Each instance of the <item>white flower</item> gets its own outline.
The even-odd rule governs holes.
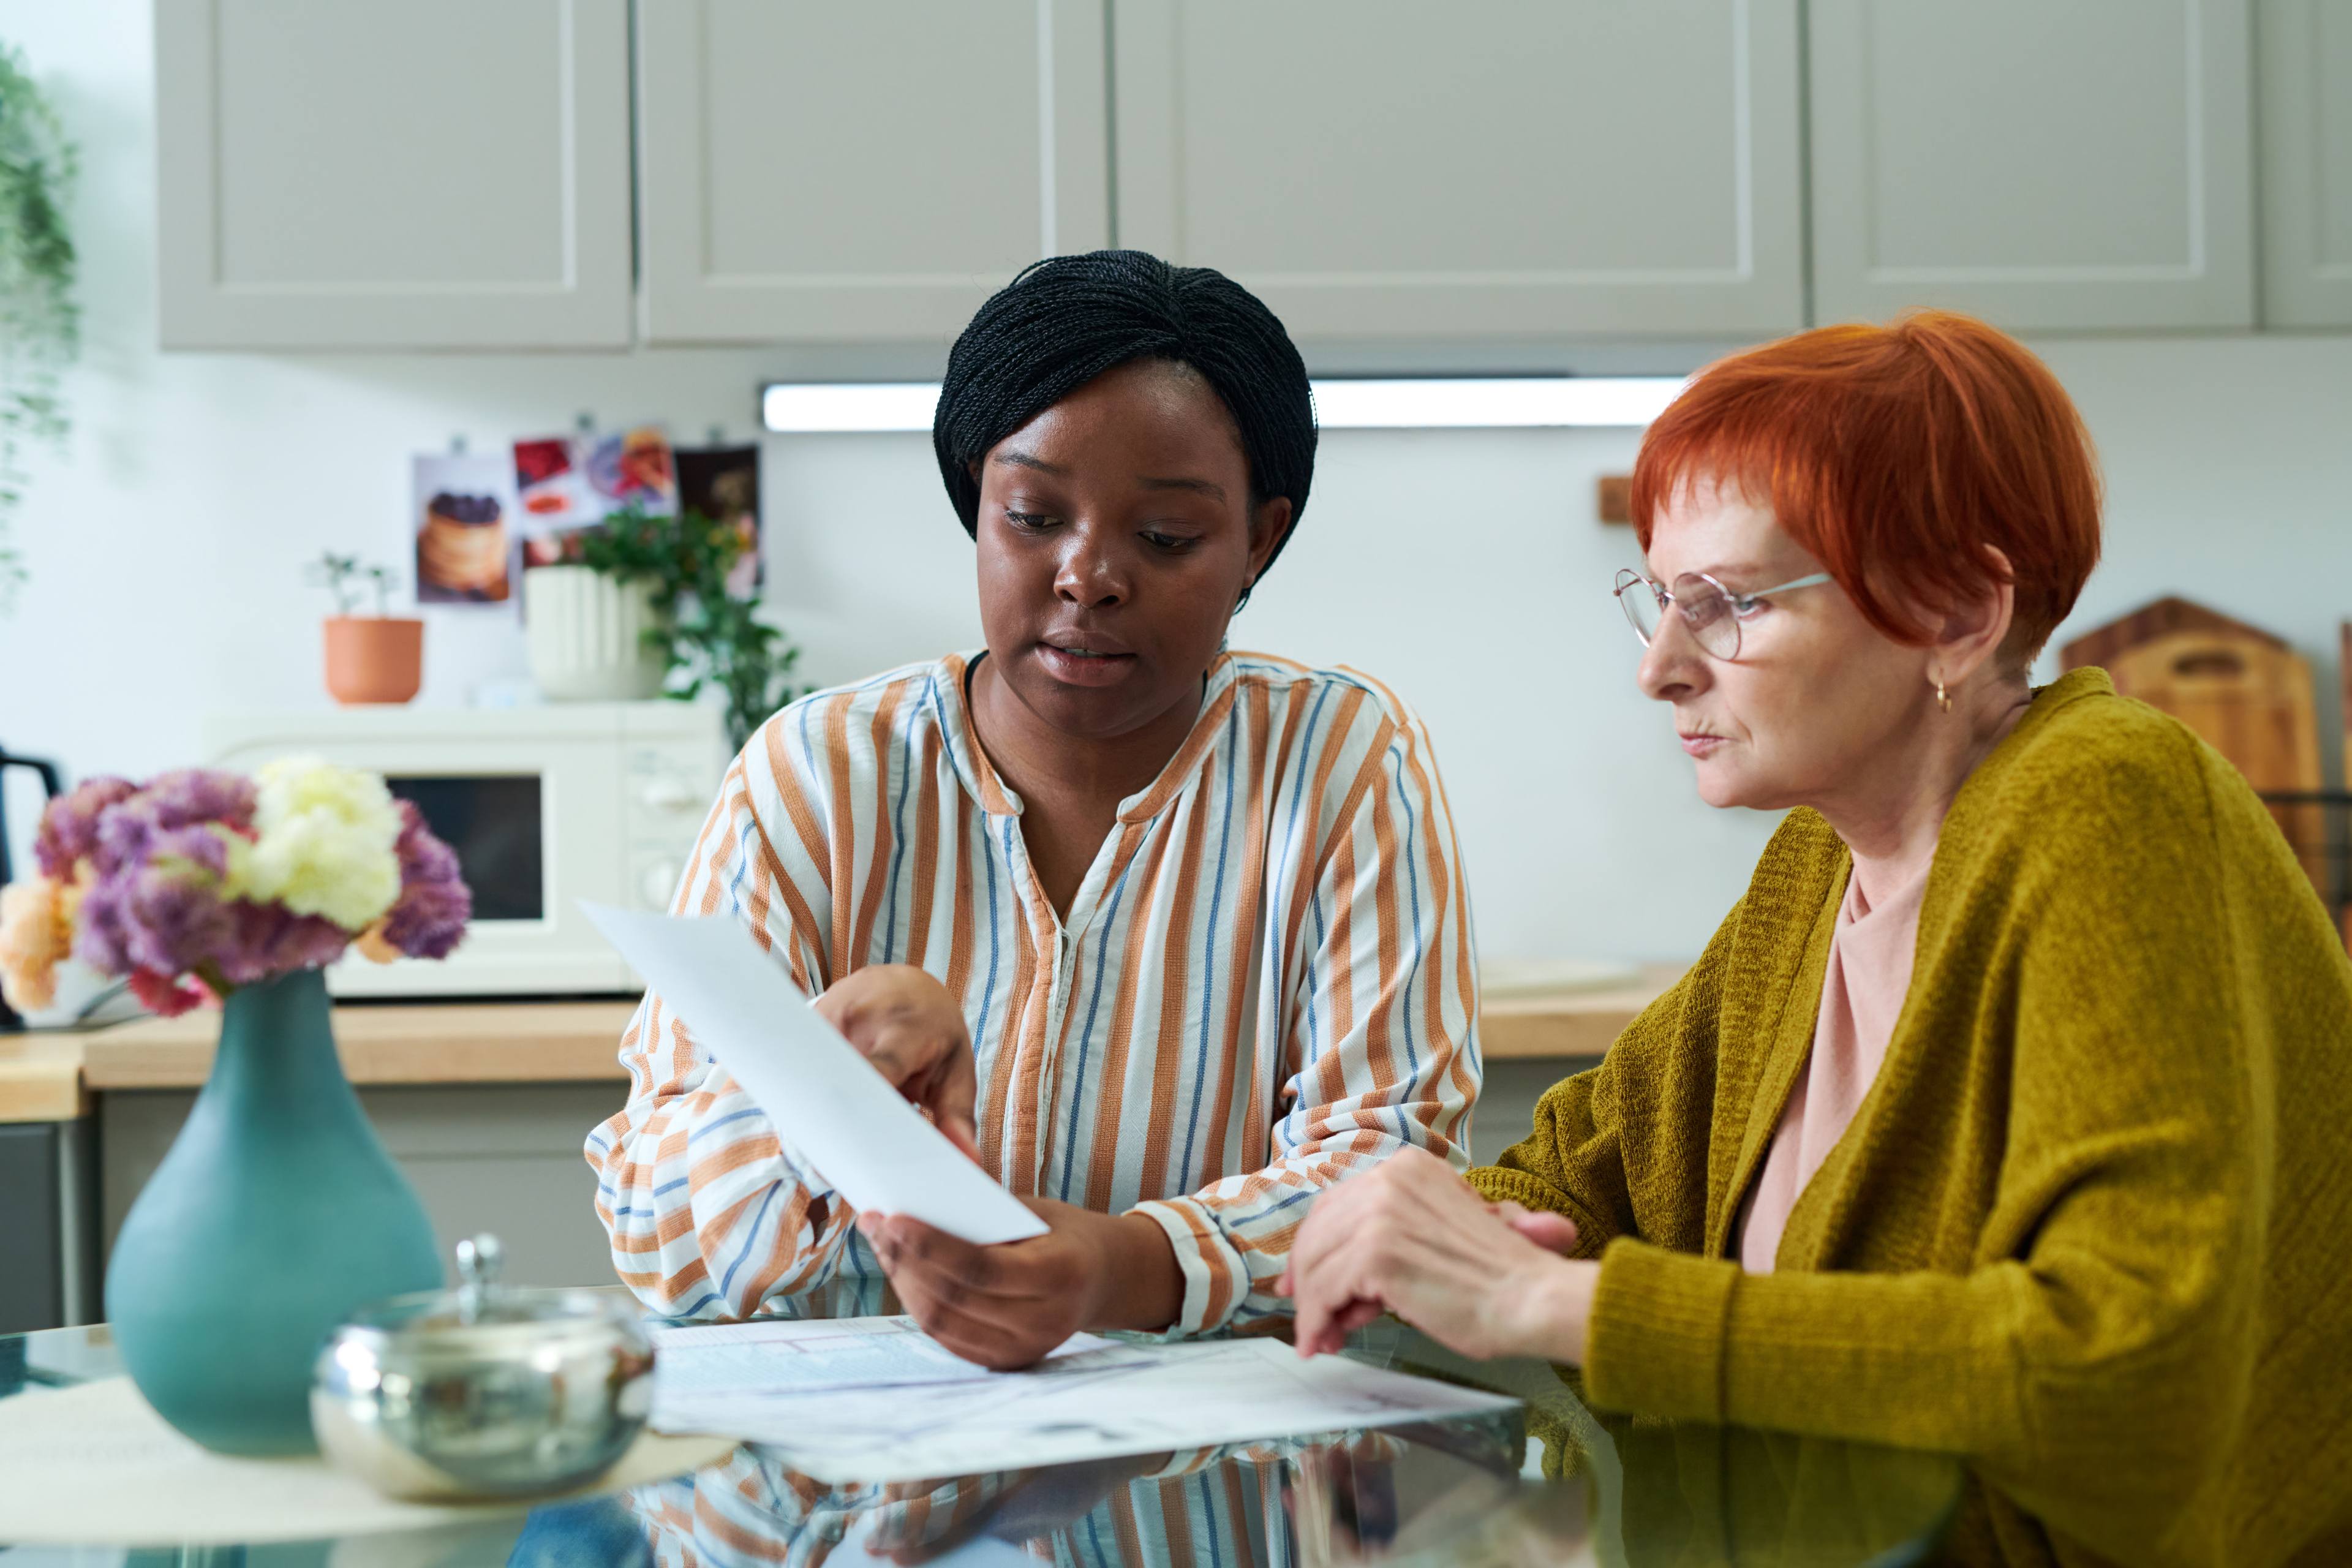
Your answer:
[[[397,806],[381,776],[325,763],[312,757],[271,762],[257,773],[256,840],[231,844],[227,882],[229,894],[258,902],[276,902],[292,913],[321,916],[348,931],[362,931],[383,915],[399,897],[401,882],[394,846],[402,825]]]

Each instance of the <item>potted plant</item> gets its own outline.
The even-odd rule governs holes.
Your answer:
[[[78,354],[79,317],[72,294],[78,258],[66,222],[77,170],[77,155],[52,108],[27,73],[19,52],[0,45],[0,610],[5,610],[23,574],[21,561],[5,541],[26,484],[21,448],[27,441],[62,442],[68,430],[60,377]]]
[[[65,954],[128,983],[142,1003],[168,1016],[204,1004],[221,1008],[220,1036],[208,1079],[181,1131],[121,1226],[105,1276],[106,1315],[131,1376],[152,1407],[192,1439],[227,1453],[305,1452],[313,1446],[307,1400],[313,1356],[327,1333],[362,1304],[440,1284],[441,1268],[427,1215],[372,1128],[340,1066],[322,970],[354,946],[370,958],[443,958],[462,940],[472,905],[455,855],[378,776],[303,760],[270,763],[254,776],[196,769],[163,773],[144,784],[97,777],[48,804],[34,843],[37,874],[0,889],[0,990],[19,1009],[44,1005]]]
[[[730,743],[740,748],[763,720],[797,694],[790,680],[800,653],[781,628],[761,618],[759,603],[729,593],[728,575],[749,547],[740,530],[689,510],[674,516],[656,516],[633,507],[614,512],[579,539],[583,566],[645,594],[652,621],[642,637],[668,676],[668,696],[688,700],[714,687],[724,700]]]
[[[389,593],[398,579],[388,567],[362,564],[358,557],[327,552],[307,570],[311,582],[328,587],[336,600],[337,613],[324,621],[324,660],[326,687],[337,701],[349,705],[404,703],[415,696],[421,685],[422,619],[389,616]],[[358,616],[361,578],[373,586],[376,615]]]

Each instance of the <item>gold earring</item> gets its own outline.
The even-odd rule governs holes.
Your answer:
[[[1953,708],[1944,684],[1939,679],[1936,687],[1936,699],[1942,711],[1948,714]]]

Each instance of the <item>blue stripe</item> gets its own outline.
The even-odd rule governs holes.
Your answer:
[[[717,1292],[708,1292],[685,1308],[676,1312],[666,1315],[677,1318],[691,1318],[701,1310],[705,1306],[720,1300]]]
[[[1210,1545],[1212,1568],[1221,1568],[1222,1557],[1219,1542],[1218,1522],[1214,1500],[1210,1489],[1207,1472],[1202,1471],[1196,1477],[1201,1491],[1203,1511],[1203,1534]]]
[[[913,709],[908,710],[900,728],[900,753],[897,796],[893,810],[894,847],[885,920],[885,948],[881,962],[887,964],[895,961],[898,892],[906,847],[904,805],[911,768],[911,735],[913,725]]]
[[[1098,942],[1096,973],[1090,994],[1072,1089],[1059,1195],[1064,1202],[1068,1199],[1072,1175],[1072,1163],[1088,1056],[1106,972],[1108,943],[1128,877],[1141,856],[1140,844],[1137,854],[1122,870],[1109,902],[1099,917],[1102,931]]]
[[[742,1240],[734,1260],[728,1268],[725,1275],[719,1283],[719,1291],[732,1302],[731,1287],[733,1279],[746,1258],[754,1241],[758,1239],[760,1231],[769,1210],[780,1188],[772,1184],[766,1191],[751,1225],[745,1228]]]
[[[1103,1548],[1094,1512],[1089,1512],[1086,1521],[1088,1538],[1097,1562],[1108,1563],[1108,1558]]]
[[[1307,1025],[1307,1054],[1294,1080],[1303,1083],[1309,1070],[1322,1053],[1321,1035],[1316,1005],[1317,984],[1310,967],[1306,1000]],[[1316,947],[1319,952],[1328,940],[1318,889],[1310,893],[1309,902],[1316,927]],[[1305,1094],[1295,1095],[1292,1110],[1283,1122],[1286,1131],[1286,1148],[1296,1149],[1300,1142],[1295,1126],[1303,1112]]]
[[[1240,703],[1236,702],[1230,708],[1225,750],[1225,797],[1216,876],[1203,942],[1201,1031],[1192,1102],[1179,1180],[1185,1186],[1192,1185],[1192,1156],[1206,1073],[1216,972],[1213,950],[1218,935],[1223,884],[1227,868],[1234,801]]]
[[[987,1025],[998,970],[999,953],[999,920],[995,858],[992,847],[983,837],[982,847],[988,889],[990,959],[982,1002],[972,1034],[975,1048],[986,1038]]]
[[[1412,924],[1413,951],[1407,969],[1402,994],[1402,1032],[1412,1078],[1418,1079],[1418,1054],[1414,1047],[1412,1004],[1412,989],[1424,957],[1420,916],[1421,895],[1418,883],[1417,858],[1413,851],[1417,832],[1417,819],[1409,791],[1405,789],[1401,747],[1392,747],[1391,756],[1399,759],[1397,795],[1407,817],[1407,833],[1402,858],[1408,873]]]
[[[706,1134],[734,1121],[762,1114],[757,1107],[753,1106],[698,1124],[689,1131],[689,1148]]]

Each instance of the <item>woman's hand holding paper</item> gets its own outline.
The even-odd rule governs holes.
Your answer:
[[[1174,1321],[1182,1305],[1183,1280],[1172,1249],[1156,1222],[1143,1215],[1110,1215],[1049,1200],[1023,1200],[1050,1228],[1046,1236],[991,1246],[976,1246],[908,1216],[861,1214],[857,1222],[904,1306],[928,1333],[954,1353],[994,1370],[1032,1365],[1082,1329],[1160,1330]]]
[[[927,972],[908,964],[884,964],[858,969],[829,987],[814,1002],[815,1010],[914,1104],[925,1110],[944,1135],[975,1162],[980,1163],[974,1118],[976,1071],[966,1020],[944,985]]]
[[[1576,1245],[1576,1227],[1563,1216],[1488,1203],[1441,1159],[1410,1148],[1321,1194],[1300,1227],[1279,1289],[1296,1300],[1296,1344],[1304,1354],[1337,1352],[1351,1331],[1388,1310],[1460,1353],[1479,1359],[1529,1353],[1561,1363],[1580,1363],[1597,1264],[1559,1257]]]

